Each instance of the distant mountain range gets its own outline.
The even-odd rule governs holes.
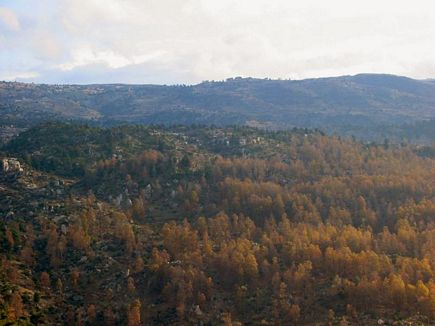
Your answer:
[[[45,120],[87,120],[105,124],[128,122],[151,124],[187,124],[246,125],[276,129],[285,129],[295,127],[319,128],[329,132],[336,132],[348,135],[352,134],[361,137],[390,135],[386,130],[396,130],[405,124],[415,129],[415,124],[422,123],[431,130],[435,116],[435,80],[417,80],[401,76],[372,74],[360,74],[352,76],[299,80],[279,80],[244,78],[234,78],[221,82],[203,82],[196,85],[186,86],[102,84],[96,85],[57,85],[31,84],[12,82],[0,82],[0,123],[25,127]]]

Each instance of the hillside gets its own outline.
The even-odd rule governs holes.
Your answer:
[[[66,324],[70,325],[433,325],[435,318],[435,191],[435,163],[433,147],[391,144],[375,145],[328,135],[320,131],[301,129],[275,132],[247,127],[152,126],[126,125],[108,128],[66,123],[48,123],[26,130],[0,149],[0,158],[6,159],[8,168],[0,170],[0,325]]]
[[[205,82],[193,86],[133,85],[51,85],[12,83],[0,82],[1,115],[0,124],[4,125],[29,126],[39,122],[55,119],[96,121],[105,124],[128,122],[151,124],[167,124],[245,125],[275,129],[286,129],[294,127],[320,128],[329,133],[337,132],[344,135],[352,135],[370,140],[388,137],[402,139],[421,139],[425,141],[433,141],[433,135],[417,135],[413,132],[402,132],[402,125],[409,124],[405,129],[420,130],[412,124],[431,119],[430,125],[434,127],[435,111],[435,86],[434,82],[390,75],[361,74],[354,76],[300,80],[276,80],[245,78],[236,78],[221,82]]]

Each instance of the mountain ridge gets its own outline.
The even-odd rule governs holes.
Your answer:
[[[236,77],[221,81],[207,81],[194,85],[159,85],[147,84],[139,85],[115,84],[65,85],[32,84],[9,82],[0,82],[1,115],[0,124],[9,124],[20,123],[32,125],[38,122],[56,119],[61,120],[84,120],[104,123],[123,122],[127,123],[158,124],[250,125],[254,125],[271,129],[288,129],[293,127],[320,128],[330,132],[346,133],[345,129],[350,127],[371,129],[419,122],[435,118],[435,82],[413,79],[408,77],[384,74],[359,74],[351,76],[330,77],[299,80],[280,80]]]

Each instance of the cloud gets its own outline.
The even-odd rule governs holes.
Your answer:
[[[63,52],[65,49],[61,41],[58,40],[55,35],[48,31],[36,31],[31,34],[31,49],[34,53],[35,58],[37,58],[43,61],[52,62],[62,59]]]
[[[119,83],[121,82],[133,84],[142,84],[146,83],[153,84],[183,84],[189,76],[181,72],[154,64],[145,63],[128,65],[120,68],[112,68],[103,63],[98,63],[79,66],[66,70],[49,69],[39,71],[44,78],[44,82],[54,84],[83,84],[106,83]],[[23,76],[14,80],[25,82],[40,82],[41,76],[35,75]],[[0,74],[0,79],[3,77]]]
[[[14,34],[0,35],[0,48],[7,49],[7,55],[0,55],[1,60],[7,60],[7,71],[37,71],[36,81],[61,82],[92,82],[92,73],[96,82],[114,81],[121,82],[139,82],[192,83],[213,79],[219,80],[235,76],[283,78],[302,78],[368,72],[382,72],[400,74],[418,78],[434,77],[435,29],[435,5],[430,0],[421,0],[418,6],[403,0],[395,0],[353,2],[341,0],[320,1],[256,0],[70,0],[42,0],[32,13],[16,4],[13,9],[21,24]]]
[[[2,26],[12,31],[18,31],[20,28],[20,24],[14,12],[8,8],[0,7],[0,26]]]
[[[26,71],[25,72],[21,71],[13,71],[11,72],[4,72],[0,73],[0,80],[32,80],[38,77],[40,75],[36,72]]]

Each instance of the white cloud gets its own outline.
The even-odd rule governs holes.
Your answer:
[[[103,51],[95,51],[88,47],[84,48],[78,48],[73,50],[72,55],[72,60],[55,66],[63,70],[71,70],[75,68],[89,65],[100,64],[105,65],[109,68],[117,69],[131,65],[141,64],[155,59],[164,54],[164,51],[157,51],[144,54],[124,56],[111,50]]]
[[[124,57],[118,55],[112,51],[107,51],[95,52],[88,48],[79,48],[74,51],[72,55],[73,59],[72,61],[60,64],[58,67],[63,70],[71,70],[75,68],[92,64],[104,64],[111,68],[118,68],[126,66],[130,64],[130,61]]]
[[[35,57],[39,58],[44,61],[44,60],[48,62],[58,60],[62,57],[64,49],[61,41],[60,41],[49,31],[37,31],[32,33],[31,39],[32,49],[34,53]]]
[[[20,28],[20,24],[14,12],[8,8],[0,7],[0,26],[3,26],[8,29],[14,31],[18,31]]]
[[[368,72],[383,72],[407,75],[418,78],[434,77],[435,29],[435,4],[428,0],[421,0],[417,3],[401,0],[368,0],[361,2],[338,0],[323,1],[317,0],[292,1],[284,0],[43,0],[34,15],[21,12],[27,25],[13,36],[6,36],[5,41],[18,57],[26,58],[28,71],[40,71],[41,81],[49,70],[51,80],[58,70],[59,79],[74,75],[74,81],[80,80],[80,73],[87,77],[82,81],[87,82],[91,76],[84,72],[85,67],[98,67],[99,79],[112,73],[122,79],[118,82],[137,82],[140,75],[144,83],[157,80],[147,72],[155,73],[158,82],[177,82],[181,79],[188,83],[192,83],[207,79],[222,79],[238,75],[243,76],[282,78],[300,78]],[[43,18],[44,7],[50,8],[50,16]],[[14,68],[14,59],[10,59],[9,69]],[[135,74],[135,69],[150,69],[140,73]],[[32,44],[29,48],[18,44]]]
[[[8,72],[0,72],[0,80],[13,80],[11,81],[20,80],[33,79],[38,77],[40,75],[36,72],[26,71],[25,72],[21,71],[10,71]]]

